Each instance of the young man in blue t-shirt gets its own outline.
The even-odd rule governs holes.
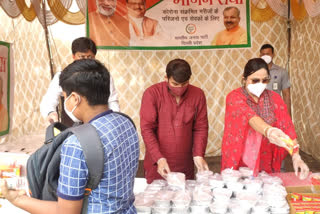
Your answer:
[[[88,214],[116,213],[127,214],[137,213],[133,205],[134,199],[133,188],[134,180],[138,166],[139,150],[138,136],[134,126],[129,119],[121,115],[114,113],[108,109],[109,83],[109,72],[100,62],[89,59],[83,60],[77,60],[65,68],[60,77],[60,85],[63,90],[63,95],[65,99],[64,106],[66,112],[74,122],[78,122],[91,123],[97,130],[104,148],[104,170],[102,178],[98,187],[92,191],[89,197]],[[85,189],[88,177],[88,169],[84,157],[82,149],[74,134],[65,140],[61,149],[60,175],[57,189],[58,201],[45,201],[32,198],[13,190],[8,190],[5,182],[1,183],[2,194],[14,205],[31,213],[39,213],[54,214],[58,213],[79,214],[81,211]]]

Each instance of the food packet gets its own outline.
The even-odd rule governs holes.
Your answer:
[[[284,142],[285,142],[289,149],[288,151],[290,155],[291,155],[296,152],[297,152],[299,148],[299,144],[295,143],[294,141],[289,138],[285,138],[281,137],[280,139]]]
[[[13,190],[26,190],[27,184],[27,182],[26,177],[13,177],[11,178],[2,178],[1,180],[0,178],[0,182],[2,179],[5,180],[6,180],[8,188],[8,189]],[[0,191],[0,197],[3,197],[1,192],[1,188]]]

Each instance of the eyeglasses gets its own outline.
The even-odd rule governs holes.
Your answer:
[[[256,84],[260,82],[264,83],[265,84],[269,83],[270,82],[270,78],[266,78],[262,79],[254,78],[255,79],[251,79],[252,83],[252,84]]]

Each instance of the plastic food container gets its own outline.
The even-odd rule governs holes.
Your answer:
[[[261,174],[260,172],[259,177],[263,182],[265,184],[273,184],[282,185],[283,181],[282,182],[281,178],[274,176],[270,176],[266,174]]]
[[[26,177],[13,177],[11,178],[2,178],[4,180],[6,180],[8,188],[8,189],[19,190],[26,190],[27,195],[28,193],[28,188],[27,181]],[[0,197],[2,197],[1,190],[0,188]],[[0,180],[1,182],[1,179]]]
[[[239,182],[227,182],[226,184],[227,188],[233,191],[239,191],[243,190],[244,186],[243,183]]]
[[[166,214],[170,213],[171,209],[170,207],[155,206],[152,208],[152,213],[155,214]]]
[[[210,185],[212,189],[217,188],[223,188],[225,185],[225,181],[223,181],[221,177],[213,176],[209,176],[209,185]]]
[[[243,183],[245,187],[246,191],[254,193],[257,193],[255,194],[262,192],[263,181],[259,179],[245,179],[243,182]]]
[[[213,172],[208,170],[204,171],[202,171],[197,173],[196,176],[196,181],[199,183],[208,182],[209,176],[213,175]]]
[[[284,186],[280,185],[276,185],[264,184],[263,189],[263,193],[264,197],[278,197],[285,198],[287,194],[287,192]]]
[[[212,203],[209,207],[210,211],[215,214],[223,214],[227,213],[228,207],[228,203]]]
[[[208,206],[205,206],[193,204],[190,207],[190,214],[206,214],[210,212]]]
[[[196,181],[194,180],[187,180],[186,183],[186,189],[190,191],[193,191],[196,185]]]
[[[165,180],[159,179],[157,179],[153,181],[150,185],[159,186],[163,187],[167,186],[167,181]]]
[[[135,206],[138,214],[151,214],[152,207],[151,209],[151,207],[143,206]]]
[[[172,213],[181,214],[187,214],[189,211],[189,206],[174,206],[173,204],[172,209]]]
[[[209,187],[206,185],[197,185],[194,190],[192,195],[193,197],[193,201],[194,205],[209,206],[209,205],[212,201],[213,198],[210,187]]]
[[[145,195],[144,193],[140,193],[135,196],[135,200],[134,204],[136,208],[138,213],[151,213],[151,207],[153,206],[154,200],[153,202],[153,197],[150,197],[150,195]]]
[[[184,190],[186,185],[185,174],[178,172],[169,172],[167,176],[167,182],[170,189],[175,190]]]
[[[243,177],[249,177],[253,176],[253,170],[249,169],[251,168],[245,167],[241,167],[240,166],[239,171]]]
[[[157,207],[170,207],[171,203],[170,203],[175,193],[173,191],[167,190],[160,190],[155,196],[154,200],[156,208]]]
[[[229,201],[232,195],[232,190],[224,188],[217,188],[213,190],[214,201],[216,202],[219,201]]]
[[[224,169],[221,173],[221,175],[224,181],[229,182],[236,182],[240,179],[241,175],[241,173],[239,171],[227,168],[228,169]]]
[[[239,203],[239,201],[235,200],[231,200],[229,207],[229,213],[232,214],[249,214],[251,209],[251,206],[244,206],[244,205]]]
[[[27,183],[26,177],[13,177],[11,178],[3,178],[1,179],[6,180],[8,188],[9,189],[18,190],[22,190],[26,189]]]
[[[236,198],[241,207],[248,208],[252,209],[251,208],[255,207],[259,199],[260,198],[255,195],[253,195],[245,193],[241,192],[243,193],[238,193]]]
[[[175,207],[186,207],[188,208],[190,204],[191,200],[191,193],[187,190],[183,191],[177,191],[172,199],[173,205]]]
[[[269,214],[269,206],[266,202],[262,201],[260,201],[253,207],[252,212],[252,214]]]

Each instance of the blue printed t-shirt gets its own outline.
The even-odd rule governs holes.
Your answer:
[[[104,170],[102,178],[97,188],[92,191],[89,197],[88,214],[103,214],[111,213],[132,214],[137,212],[133,205],[134,199],[133,188],[134,180],[138,166],[139,150],[139,142],[136,130],[132,123],[125,117],[111,111],[107,111],[95,117],[90,122],[97,130],[104,148]],[[86,164],[81,146],[74,134],[65,140],[61,149],[61,153],[60,174],[57,193],[59,197],[68,200],[78,200],[83,199],[88,177],[88,169]]]

